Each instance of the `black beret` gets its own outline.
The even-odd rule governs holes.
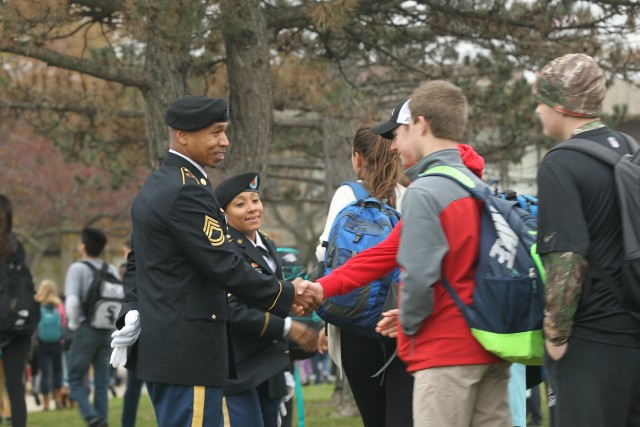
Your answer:
[[[197,96],[189,95],[178,99],[171,104],[166,111],[165,116],[165,121],[172,129],[187,131],[195,131],[206,127],[216,122],[228,122],[229,118],[228,104],[226,100],[219,98],[215,99],[202,96]]]
[[[218,185],[214,192],[216,197],[223,208],[234,198],[239,194],[243,192],[256,192],[259,190],[260,182],[259,174],[255,172],[249,172],[231,177],[224,180]]]

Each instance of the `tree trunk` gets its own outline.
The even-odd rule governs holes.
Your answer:
[[[226,51],[228,77],[230,89],[230,155],[224,166],[227,174],[237,173],[250,170],[258,172],[264,176],[268,166],[268,158],[272,135],[273,117],[273,95],[269,64],[269,53],[268,46],[269,38],[259,0],[222,0],[221,7],[224,39]]]
[[[326,193],[328,198],[327,203],[327,207],[336,189],[345,181],[353,181],[356,177],[349,159],[352,150],[351,145],[351,141],[353,137],[353,133],[349,126],[345,125],[345,121],[325,119],[323,132],[324,138],[325,170],[325,179]]]
[[[146,29],[145,33],[147,42],[144,70],[145,76],[149,77],[150,85],[142,90],[146,105],[146,120],[149,145],[149,160],[153,168],[160,166],[169,147],[167,126],[164,120],[164,113],[170,103],[188,93],[188,87],[187,83],[191,61],[192,24],[200,15],[201,11],[199,7],[183,7],[180,13],[174,13],[176,5],[173,0],[158,0],[147,4],[144,11]]]

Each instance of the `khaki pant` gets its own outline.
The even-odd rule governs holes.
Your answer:
[[[430,368],[414,373],[413,412],[414,427],[512,427],[512,421],[508,400],[509,363],[504,362],[495,364],[469,365]]]

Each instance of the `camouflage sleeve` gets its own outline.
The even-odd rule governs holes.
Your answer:
[[[546,339],[556,346],[564,345],[571,334],[573,326],[573,318],[578,306],[582,292],[582,286],[585,279],[588,263],[582,255],[572,252],[552,252],[544,255],[543,260],[547,279],[545,296],[546,300],[544,323],[544,331]]]

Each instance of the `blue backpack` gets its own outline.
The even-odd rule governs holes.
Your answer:
[[[47,343],[60,341],[62,334],[62,326],[61,317],[57,307],[49,304],[42,304],[40,308],[41,312],[40,320],[38,326],[38,338],[41,342],[45,342]]]
[[[370,195],[361,184],[353,182],[345,182],[354,192],[356,200],[342,209],[335,218],[328,237],[323,274],[327,275],[334,269],[342,265],[349,259],[358,253],[376,245],[384,240],[399,221],[400,215],[397,210]],[[369,338],[382,339],[382,336],[375,332],[375,328],[383,312],[397,307],[397,286],[399,279],[399,268],[389,274],[347,294],[328,298],[317,308],[316,313],[327,322],[349,331]]]
[[[437,166],[426,171],[419,176],[442,176],[453,180],[466,189],[473,197],[482,201],[479,256],[472,304],[465,305],[447,279],[442,276],[442,283],[462,313],[473,335],[486,350],[507,361],[531,365],[543,365],[544,345],[542,329],[544,305],[544,271],[539,257],[536,252],[537,223],[535,217],[529,212],[520,208],[517,201],[510,201],[495,195],[487,185],[480,189],[473,180],[455,168],[447,166]]]
[[[508,189],[503,192],[499,192],[496,190],[494,194],[506,200],[512,201],[516,201],[519,207],[524,210],[528,211],[534,218],[537,218],[538,206],[538,200],[535,196],[528,194],[517,194],[514,190]]]

